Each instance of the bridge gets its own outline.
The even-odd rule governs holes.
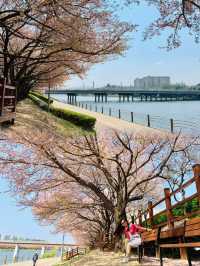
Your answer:
[[[0,249],[12,249],[13,251],[13,262],[15,262],[17,261],[20,249],[24,249],[41,250],[40,252],[40,256],[41,258],[44,254],[46,249],[51,249],[55,248],[60,249],[61,256],[63,253],[63,248],[70,248],[79,247],[79,245],[74,244],[70,244],[64,243],[66,244],[56,243],[38,242],[34,242],[10,241],[0,241]],[[7,258],[6,259],[7,261]]]
[[[181,90],[177,91],[167,90],[121,90],[101,89],[103,90],[97,89],[87,89],[85,90],[51,90],[50,93],[53,94],[63,94],[67,95],[67,99],[69,103],[72,103],[77,101],[77,96],[94,96],[94,101],[97,102],[107,102],[109,96],[117,96],[120,103],[121,102],[126,102],[138,100],[143,101],[195,101],[200,100],[200,91],[196,91],[190,90],[191,91]],[[48,94],[48,91],[46,91],[46,94]]]

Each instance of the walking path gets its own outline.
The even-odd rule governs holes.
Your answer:
[[[58,263],[60,262],[60,258],[50,258],[46,259],[42,259],[38,260],[37,264],[35,265],[40,266],[53,266]],[[23,261],[25,262],[21,262],[9,264],[5,265],[7,266],[32,266],[33,264],[33,262],[31,261]]]
[[[54,100],[53,105],[54,107],[66,109],[84,114],[90,115],[96,118],[96,124],[95,129],[100,130],[103,128],[107,128],[105,127],[111,128],[114,130],[120,130],[124,131],[129,132],[139,133],[147,135],[148,134],[160,135],[164,135],[168,134],[164,131],[147,127],[137,124],[133,123],[106,115],[97,112],[86,110],[86,109],[64,103]]]
[[[138,263],[136,257],[131,258],[131,262],[125,263],[123,262],[124,256],[111,252],[99,252],[95,251],[90,253],[89,254],[78,261],[71,264],[71,266],[137,266],[141,265],[142,266],[160,266],[160,264],[159,259],[154,258],[144,257],[141,264]],[[179,260],[165,259],[164,262],[164,266],[188,266],[188,265],[187,261]],[[193,262],[193,266],[200,266],[200,262]]]

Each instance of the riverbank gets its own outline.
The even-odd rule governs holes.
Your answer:
[[[82,113],[88,115],[90,115],[96,118],[96,122],[95,129],[98,131],[102,129],[103,128],[110,128],[117,131],[122,130],[120,131],[125,131],[129,133],[133,133],[131,132],[137,133],[149,135],[149,134],[160,135],[164,135],[169,134],[163,130],[146,127],[135,123],[131,123],[124,120],[120,120],[120,119],[103,114],[88,110],[72,105],[60,102],[61,101],[54,100],[53,106],[59,108],[67,109],[73,111]]]
[[[27,132],[34,131],[35,129],[36,128],[42,131],[42,130],[46,129],[47,131],[52,132],[55,134],[60,134],[64,136],[79,135],[81,135],[87,132],[88,132],[81,128],[82,127],[77,126],[70,122],[57,117],[43,110],[33,103],[30,99],[27,99],[17,104],[17,113],[15,123],[12,127],[4,127],[5,133],[8,128],[8,133],[14,131],[18,131],[25,134]]]
[[[52,266],[60,262],[60,258],[49,258],[47,259],[39,259],[37,263],[37,266]],[[32,266],[33,264],[33,262],[31,261],[23,261],[25,262],[21,262],[8,264],[5,266]]]
[[[160,266],[160,262],[158,258],[147,257],[145,256],[142,261],[142,265],[137,262],[137,257],[133,256],[130,261],[130,262],[125,263],[124,260],[124,255],[122,254],[112,252],[108,252],[92,251],[94,252],[90,252],[87,256],[85,256],[81,259],[75,262],[70,264],[68,263],[62,264],[62,266],[110,266],[137,266],[141,265],[146,266]],[[172,259],[164,259],[164,265],[167,266],[188,266],[188,262],[186,260]],[[193,262],[193,266],[200,266],[200,262]],[[57,266],[59,265],[55,265],[53,266]]]

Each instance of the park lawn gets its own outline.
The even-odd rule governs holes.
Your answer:
[[[72,136],[79,135],[88,134],[89,132],[78,126],[77,126],[70,122],[57,117],[43,110],[32,102],[29,98],[18,103],[17,108],[17,114],[15,124],[13,128],[19,129],[32,130],[35,128],[40,129],[46,128],[50,131],[54,131],[55,133],[60,134],[64,136]]]

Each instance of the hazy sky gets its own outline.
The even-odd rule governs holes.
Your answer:
[[[163,49],[159,49],[160,46],[164,46],[167,34],[163,32],[162,36],[152,39],[154,40],[142,41],[142,33],[144,29],[153,19],[157,14],[153,8],[147,7],[133,7],[124,11],[123,10],[122,18],[134,24],[139,24],[138,32],[130,35],[129,47],[130,47],[123,57],[119,57],[113,61],[109,61],[103,64],[96,65],[88,72],[86,77],[82,80],[78,78],[73,78],[65,84],[68,87],[84,87],[92,86],[93,81],[95,81],[95,86],[102,86],[108,83],[113,84],[120,84],[121,82],[125,85],[133,84],[135,78],[147,75],[167,75],[171,77],[172,83],[178,83],[183,82],[187,84],[195,84],[200,83],[200,67],[199,44],[195,44],[192,37],[185,33],[181,34],[183,42],[182,47],[169,52]]]
[[[131,85],[136,77],[141,77],[147,75],[169,75],[171,78],[173,83],[180,82],[184,82],[188,84],[193,84],[200,83],[200,68],[199,45],[195,44],[192,38],[185,34],[183,34],[183,44],[181,48],[168,52],[157,47],[165,45],[165,35],[145,42],[142,41],[142,31],[152,20],[156,14],[153,9],[137,7],[123,12],[122,17],[135,24],[140,24],[140,26],[137,33],[130,35],[131,39],[129,42],[130,49],[125,53],[124,57],[119,57],[118,59],[99,65],[93,67],[87,75],[84,80],[74,78],[65,85],[69,87],[73,87],[92,86],[93,81],[95,81],[95,86],[102,86],[108,83],[113,84],[120,84],[121,82],[125,85]],[[0,200],[1,217],[0,222],[0,233],[7,234],[13,234],[26,237],[44,239],[54,241],[61,241],[61,235],[55,235],[51,234],[52,228],[39,226],[36,220],[35,222],[30,209],[22,210],[16,206],[16,203],[14,199],[8,195],[0,193]],[[1,191],[2,192],[7,190],[7,185],[4,181],[0,181]],[[70,242],[72,238],[68,237],[66,241]]]

